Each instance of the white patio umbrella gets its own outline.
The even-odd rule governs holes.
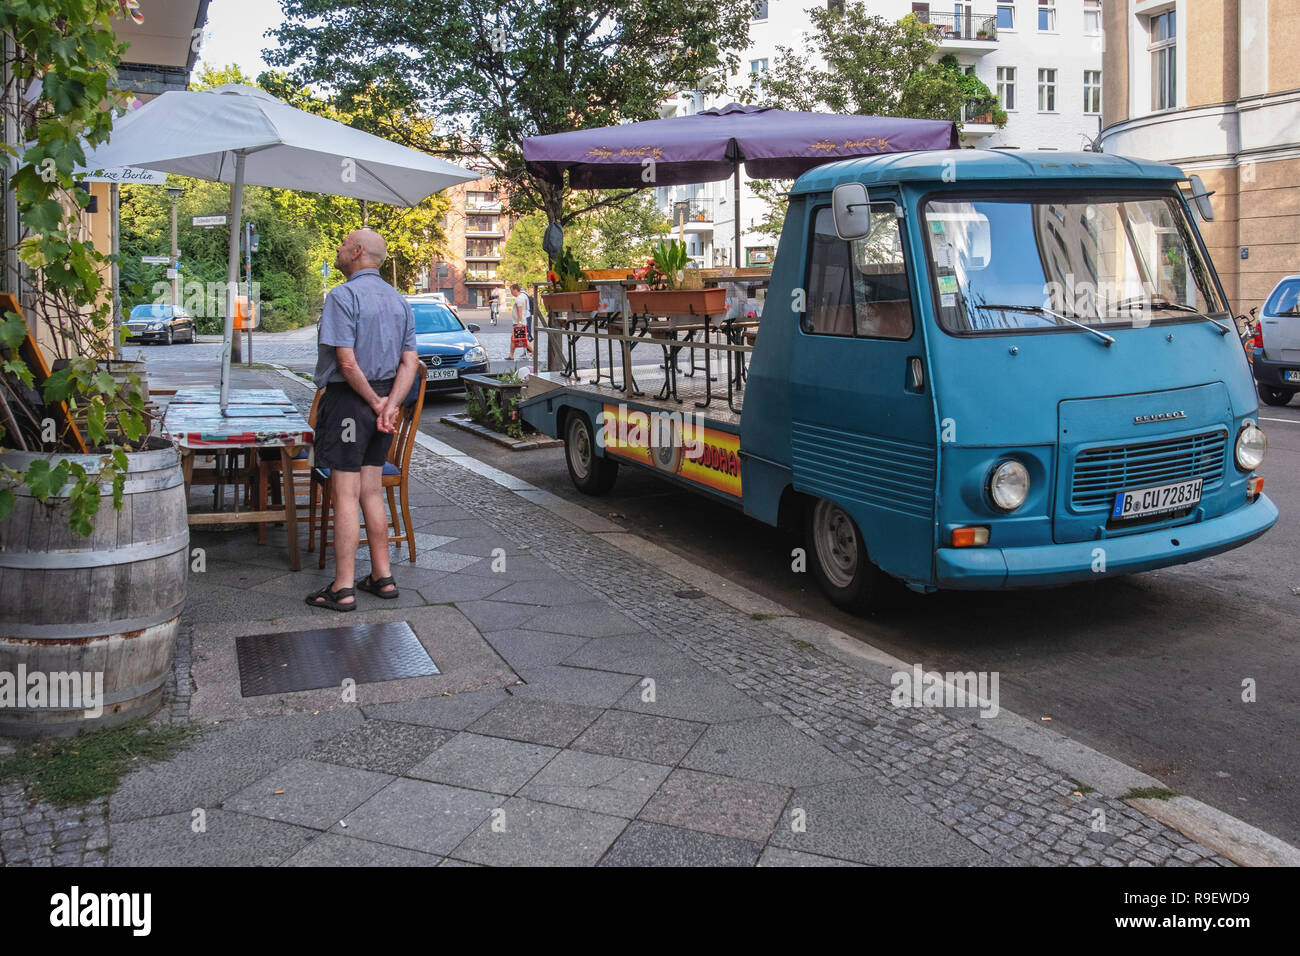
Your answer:
[[[222,414],[227,409],[234,308],[239,262],[243,186],[249,184],[332,194],[408,207],[449,186],[479,178],[478,173],[333,121],[295,109],[259,89],[240,84],[229,84],[205,91],[169,91],[116,121],[110,141],[86,155],[85,170],[131,166],[232,184],[227,296],[220,384]]]

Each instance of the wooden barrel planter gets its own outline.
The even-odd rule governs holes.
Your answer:
[[[90,675],[84,694],[96,693],[102,678],[101,714],[88,717],[85,707],[56,706],[69,701],[47,698],[44,706],[18,705],[0,695],[0,736],[64,736],[146,715],[158,708],[170,670],[179,620],[186,596],[189,536],[183,477],[176,447],[157,438],[150,449],[129,454],[122,509],[114,509],[110,489],[104,488],[92,535],[85,538],[68,528],[68,501],[52,497],[43,505],[22,485],[14,489],[16,505],[8,518],[0,522],[0,680],[43,674],[48,688],[63,680],[65,689],[72,674]],[[76,460],[90,471],[99,469],[98,455],[60,456],[4,451],[0,463],[23,472],[37,458]],[[40,704],[30,690],[23,701]]]

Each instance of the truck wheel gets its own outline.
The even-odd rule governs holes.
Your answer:
[[[1261,399],[1267,404],[1271,406],[1284,406],[1289,403],[1295,392],[1291,390],[1258,385],[1258,393]]]
[[[565,443],[566,461],[571,480],[577,489],[586,494],[597,496],[604,495],[612,488],[617,475],[618,463],[599,454],[591,424],[586,415],[579,412],[573,412],[568,417],[565,428]]]
[[[843,509],[829,501],[818,499],[805,510],[805,544],[817,583],[835,605],[855,613],[867,613],[879,609],[885,596],[886,576],[868,559],[864,539],[856,523]]]

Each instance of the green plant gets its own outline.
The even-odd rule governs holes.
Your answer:
[[[547,276],[552,292],[573,292],[586,291],[590,286],[582,271],[577,259],[569,248],[565,246],[556,258],[552,267]]]
[[[677,289],[681,287],[685,277],[684,272],[690,260],[685,243],[675,239],[660,239],[652,246],[652,257],[653,269],[647,273],[647,280],[653,288]]]
[[[466,394],[466,415],[473,421],[480,424],[486,424],[487,420],[486,411],[477,391],[473,389],[469,389]]]
[[[60,805],[79,804],[112,793],[122,775],[149,761],[164,760],[176,753],[196,731],[192,726],[157,726],[134,721],[122,725],[68,738],[23,746],[19,752],[0,765],[0,780],[13,780],[30,787],[35,798]]]
[[[19,347],[29,332],[21,315],[6,311],[0,323],[0,438],[8,448],[68,453],[78,450],[67,430],[50,443],[43,422],[53,419],[54,404],[66,400],[75,418],[84,417],[87,445],[101,454],[99,470],[89,470],[76,462],[38,459],[24,472],[0,465],[0,521],[13,510],[15,488],[24,483],[39,501],[58,494],[69,482],[69,526],[79,534],[90,535],[100,503],[100,484],[112,486],[115,507],[121,507],[127,453],[146,435],[148,418],[138,376],[120,384],[98,364],[112,355],[111,297],[103,295],[103,278],[110,259],[81,237],[81,217],[90,195],[75,188],[73,169],[85,160],[84,147],[107,142],[113,125],[113,108],[122,105],[111,90],[125,45],[115,38],[110,19],[123,10],[117,0],[8,0],[0,9],[0,32],[12,38],[5,64],[10,79],[2,92],[4,103],[32,101],[17,117],[19,142],[30,143],[22,153],[5,143],[0,150],[20,162],[10,181],[26,236],[19,245],[19,257],[28,270],[35,313],[45,319],[55,356],[67,360],[67,367],[49,377],[37,395],[33,370],[20,358]]]

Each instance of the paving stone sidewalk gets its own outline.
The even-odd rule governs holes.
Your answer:
[[[361,600],[358,612],[344,616],[305,608],[301,597],[329,578],[304,551],[304,572],[286,571],[282,530],[259,548],[250,533],[196,533],[209,555],[209,572],[192,575],[174,674],[160,721],[194,721],[202,731],[185,753],[128,775],[110,799],[71,809],[34,805],[13,784],[0,789],[0,863],[7,865],[907,865],[1232,865],[1228,861],[1115,799],[1105,798],[982,733],[974,711],[892,707],[889,685],[713,598],[678,597],[692,582],[673,578],[491,481],[417,447],[414,470],[418,559],[394,558],[401,601]],[[202,686],[231,653],[232,634],[346,626],[374,620],[408,620],[444,674],[386,685],[358,685],[356,704],[325,691],[242,700],[236,687]]]

